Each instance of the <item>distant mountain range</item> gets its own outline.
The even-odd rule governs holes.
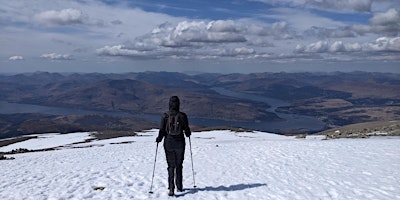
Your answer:
[[[159,72],[152,72],[117,74],[101,74],[97,73],[83,74],[66,74],[39,72],[30,74],[0,75],[0,101],[47,106],[111,112],[121,112],[134,115],[147,114],[160,116],[168,107],[168,100],[171,95],[178,95],[182,101],[182,110],[188,114],[190,118],[230,121],[233,127],[238,122],[283,121],[282,114],[288,114],[314,117],[325,124],[324,129],[333,127],[362,122],[396,120],[400,119],[400,74],[355,72],[351,73],[278,73],[228,74],[209,74],[189,75],[181,73]],[[1,135],[18,130],[18,123],[7,120],[10,116],[17,117],[12,113],[0,115]],[[277,106],[267,100],[267,98],[273,99],[286,103]],[[236,95],[223,94],[216,88],[231,92]],[[302,129],[298,132],[316,131],[311,129],[307,130]],[[283,129],[274,131],[284,133],[288,131]],[[33,118],[40,119],[40,112]],[[270,110],[271,106],[276,106],[277,110]],[[260,99],[253,101],[252,96]],[[28,134],[22,131],[17,134]],[[6,127],[14,127],[12,131]],[[193,125],[204,126],[199,124],[192,123]],[[20,118],[27,119],[20,114]],[[91,126],[84,125],[85,129]],[[130,124],[135,127],[135,122]]]

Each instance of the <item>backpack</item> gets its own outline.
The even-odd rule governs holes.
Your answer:
[[[175,113],[177,114],[172,114],[169,112],[165,114],[167,114],[167,121],[166,128],[167,134],[174,136],[175,136],[179,135],[183,133],[183,114],[180,112]]]

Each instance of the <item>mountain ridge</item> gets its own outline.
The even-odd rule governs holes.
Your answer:
[[[398,120],[400,115],[400,77],[395,74],[385,73],[356,72],[350,73],[269,73],[235,74],[202,74],[190,75],[174,72],[147,72],[116,74],[102,74],[98,73],[78,74],[66,74],[42,72],[28,74],[4,75],[0,76],[0,101],[79,109],[94,110],[108,112],[123,112],[133,114],[149,114],[158,115],[166,110],[168,106],[168,100],[171,95],[178,95],[182,101],[182,110],[188,113],[190,117],[217,120],[231,121],[232,127],[238,122],[282,121],[281,114],[309,116],[322,121],[326,124],[325,129],[356,123],[375,121]],[[246,95],[256,95],[261,97],[278,99],[287,102],[287,106],[280,106],[274,111],[269,110],[271,102],[266,102],[223,95],[212,89],[217,87]],[[288,133],[283,129],[279,130],[273,129],[279,133]],[[301,132],[314,132],[303,128]],[[287,129],[291,131],[297,129]]]

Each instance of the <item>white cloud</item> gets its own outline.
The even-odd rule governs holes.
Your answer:
[[[311,27],[311,28],[305,31],[304,32],[305,36],[309,36],[313,37],[315,36],[321,38],[345,38],[356,37],[357,35],[356,31],[355,31],[348,27],[329,28],[321,27]]]
[[[358,43],[345,43],[341,41],[336,41],[332,43],[329,48],[329,52],[358,52],[362,50],[362,48],[360,44]]]
[[[152,30],[150,33],[136,38],[131,42],[127,42],[123,45],[106,46],[95,51],[100,55],[121,56],[151,56],[162,57],[172,55],[173,52],[180,55],[185,55],[189,52],[201,52],[200,48],[206,48],[211,44],[217,45],[221,44],[242,43],[247,41],[243,34],[239,34],[238,31],[241,31],[239,26],[232,21],[213,21],[209,22],[205,21],[183,21],[175,25],[169,23],[165,23]]]
[[[102,48],[98,48],[96,52],[100,55],[117,56],[132,56],[145,58],[151,56],[156,58],[167,57],[172,57],[177,58],[181,57],[190,58],[215,58],[216,56],[231,57],[233,58],[249,54],[255,54],[256,50],[251,47],[274,47],[272,43],[268,42],[267,38],[278,40],[288,40],[297,37],[295,32],[289,31],[287,22],[279,22],[268,24],[244,20],[215,20],[209,21],[203,20],[189,21],[185,20],[180,22],[175,25],[171,23],[163,23],[149,33],[135,39],[130,42],[126,42],[120,45],[106,46]]]
[[[100,48],[96,50],[97,54],[101,55],[120,56],[145,56],[145,54],[140,52],[140,51],[135,50],[126,48],[124,45],[116,45],[114,46],[106,46],[102,48]]]
[[[233,57],[231,58],[241,57],[254,54],[255,52],[255,50],[251,48],[239,47],[231,49],[216,49],[212,51],[214,52],[209,55],[212,55],[226,57]]]
[[[373,17],[369,19],[369,25],[362,25],[358,24],[356,25],[352,25],[350,28],[359,34],[364,35],[362,34],[373,33],[388,36],[398,36],[400,33],[400,11],[392,8],[392,9],[387,10],[386,12],[382,12],[374,13]]]
[[[395,37],[391,38],[387,37],[380,37],[382,38],[378,38],[374,43],[370,43],[366,44],[366,50],[373,51],[391,51],[400,52],[400,37]]]
[[[12,56],[8,59],[13,61],[20,60],[24,60],[23,56]]]
[[[306,45],[302,45],[298,44],[293,52],[297,53],[326,53],[349,52],[377,52],[381,51],[394,52],[400,52],[400,37],[395,37],[391,38],[385,37],[380,37],[376,41],[362,44],[358,43],[347,43],[340,41],[328,42],[330,41],[320,41]]]
[[[172,40],[178,43],[194,43],[198,42],[207,43],[220,43],[241,42],[245,42],[246,40],[244,36],[237,33],[239,31],[240,27],[232,21],[224,21],[221,20],[217,21],[213,21],[209,22],[203,21],[183,21],[179,23],[175,28],[169,29],[172,32],[166,32],[168,39]]]
[[[369,21],[374,31],[380,33],[378,32],[386,33],[393,36],[397,36],[400,32],[400,11],[393,8],[391,9],[390,9],[385,12],[380,13],[376,13]]]
[[[47,54],[42,54],[40,57],[42,58],[54,60],[71,60],[72,58],[72,56],[67,54],[62,54],[51,53]]]
[[[399,24],[400,22],[400,15],[399,11],[393,8],[391,8],[385,12],[379,13],[377,13],[369,20],[372,25],[382,25],[395,24]]]
[[[4,39],[5,44],[0,46],[0,51],[9,52],[10,55],[22,55],[26,58],[37,56],[37,48],[42,52],[64,52],[64,54],[54,53],[43,54],[41,59],[66,60],[73,59],[80,63],[80,57],[91,63],[98,62],[98,56],[117,56],[131,58],[131,61],[117,58],[105,58],[105,59],[126,61],[151,62],[161,59],[228,59],[291,60],[302,59],[313,60],[335,58],[346,54],[348,59],[363,59],[367,53],[385,54],[385,58],[392,58],[393,51],[398,53],[397,38],[400,32],[399,19],[399,7],[393,6],[390,10],[386,5],[389,0],[340,0],[336,1],[320,0],[262,0],[266,3],[274,5],[261,12],[247,13],[217,20],[202,19],[193,15],[195,20],[184,17],[177,17],[156,11],[150,12],[140,9],[140,4],[135,7],[125,1],[116,1],[112,4],[102,3],[105,1],[89,0],[80,1],[68,0],[36,0],[2,1],[0,17],[4,26],[0,32],[0,38]],[[373,9],[372,13],[354,14],[369,9]],[[365,20],[355,25],[351,24],[361,19]],[[357,18],[348,20],[353,13]],[[335,18],[336,13],[341,12],[341,16]],[[316,11],[316,9],[329,10],[322,12]],[[390,5],[400,5],[393,1]],[[366,16],[371,16],[370,20],[366,21]],[[297,48],[292,52],[297,43]],[[368,8],[371,2],[372,8]]]
[[[42,12],[34,16],[34,20],[38,22],[39,23],[47,25],[69,25],[82,24],[84,23],[84,19],[83,12],[80,10],[69,8],[70,9],[65,9],[57,11],[58,10],[51,10]]]
[[[6,39],[4,45],[0,45],[0,51],[8,51],[12,54],[17,54],[29,57],[37,55],[37,49],[40,48],[42,52],[65,52],[69,54],[73,52],[77,54],[77,58],[82,57],[93,60],[97,59],[94,53],[96,48],[102,47],[106,44],[119,44],[125,41],[131,40],[147,33],[160,24],[166,21],[174,23],[183,19],[165,15],[167,14],[149,12],[123,5],[115,5],[111,6],[96,0],[75,1],[65,0],[37,0],[33,1],[27,0],[22,0],[18,1],[2,1],[0,15],[2,27],[2,31],[0,31],[0,38]],[[81,50],[85,49],[78,54],[76,50]]]
[[[217,32],[240,32],[240,28],[236,25],[238,24],[233,21],[234,20],[215,20],[217,21],[212,21],[207,24],[207,30]]]
[[[199,20],[195,21],[183,21],[174,25],[170,23],[165,23],[152,30],[151,32],[126,43],[112,46],[105,46],[96,50],[97,54],[104,56],[122,56],[147,59],[151,58],[156,59],[164,58],[185,59],[216,59],[220,58],[229,59],[258,59],[279,60],[312,59],[334,59],[351,60],[350,55],[360,58],[361,53],[367,53],[379,51],[398,51],[400,38],[381,38],[373,42],[362,42],[352,39],[358,36],[352,28],[348,27],[341,27],[328,29],[321,27],[315,27],[312,33],[306,31],[305,34],[318,35],[322,38],[347,38],[344,41],[340,40],[326,41],[322,40],[306,44],[301,44],[297,45],[292,56],[288,50],[286,53],[282,51],[285,40],[292,41],[308,41],[306,40],[301,40],[295,31],[291,30],[288,22],[282,21],[270,24],[255,22],[249,23],[245,20],[220,20],[212,21]],[[320,57],[310,56],[312,55],[323,54],[325,55]],[[266,48],[270,48],[270,52],[265,52]],[[349,53],[345,55],[342,53]]]
[[[289,23],[287,21],[283,21],[275,22],[271,24],[259,23],[249,21],[245,26],[244,24],[243,32],[247,35],[253,35],[261,37],[270,36],[277,40],[287,40],[297,38],[299,37],[296,32],[289,27]]]

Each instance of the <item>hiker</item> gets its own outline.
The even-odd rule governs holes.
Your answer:
[[[180,111],[180,99],[176,96],[172,96],[169,101],[169,111],[163,114],[161,120],[159,134],[156,140],[157,143],[161,142],[164,137],[164,148],[166,156],[168,167],[168,187],[169,191],[168,195],[173,196],[174,194],[175,184],[178,192],[183,192],[182,177],[182,166],[184,158],[185,146],[185,141],[184,134],[189,138],[191,134],[191,131],[189,127],[187,115]]]

